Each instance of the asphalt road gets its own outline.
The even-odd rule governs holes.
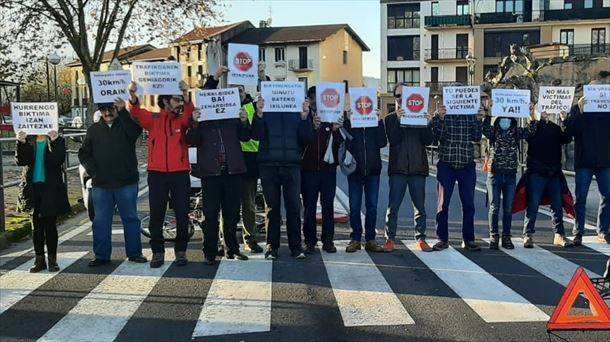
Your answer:
[[[514,251],[492,251],[485,248],[480,252],[467,252],[460,248],[461,209],[456,189],[450,208],[450,233],[452,249],[443,252],[425,253],[413,251],[413,226],[410,199],[406,197],[400,212],[398,250],[390,254],[355,253],[347,255],[342,248],[337,254],[318,253],[304,260],[296,260],[289,257],[285,239],[277,261],[264,261],[257,255],[245,262],[224,260],[217,266],[203,266],[198,235],[189,245],[189,266],[179,267],[167,262],[161,269],[151,270],[146,266],[126,262],[120,230],[113,237],[113,263],[102,267],[89,269],[87,262],[92,258],[90,226],[82,215],[62,227],[60,273],[27,274],[33,256],[28,242],[15,246],[0,254],[0,341],[56,340],[60,341],[283,341],[547,341],[546,323],[577,266],[585,267],[590,276],[600,276],[610,253],[610,246],[589,241],[586,247],[563,249],[553,247],[548,217],[540,213],[535,240],[539,245],[532,250],[525,250],[518,245]],[[475,224],[478,242],[484,246],[487,235],[487,212],[483,193],[477,191]],[[428,213],[428,239],[434,239],[435,180],[430,176],[427,181],[426,206]],[[610,341],[610,332],[561,332],[561,336],[572,341]],[[387,177],[383,171],[377,226],[382,231],[387,198]],[[350,237],[348,226],[337,226],[336,238],[339,246]],[[513,229],[517,238],[523,222],[522,215],[515,215]],[[338,175],[339,192],[347,193],[346,179]],[[148,211],[145,191],[139,207],[143,216]],[[579,299],[577,311],[586,311],[586,305]],[[167,259],[172,257],[171,244],[168,244]]]

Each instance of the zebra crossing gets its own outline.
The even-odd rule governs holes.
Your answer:
[[[338,320],[329,319],[327,323],[340,330],[367,327],[402,327],[408,329],[440,323],[429,322],[404,299],[405,294],[419,296],[430,290],[424,297],[434,297],[438,288],[449,288],[452,296],[435,298],[444,301],[460,301],[465,304],[456,306],[462,310],[454,314],[478,317],[480,324],[530,323],[542,330],[552,309],[547,302],[512,288],[495,270],[476,262],[473,256],[480,257],[453,247],[441,252],[427,253],[415,250],[413,240],[403,240],[404,247],[391,254],[371,254],[367,252],[345,253],[346,241],[337,241],[338,253],[332,254],[322,252],[302,261],[295,260],[284,254],[277,261],[266,260],[260,255],[252,255],[249,261],[222,260],[219,265],[210,268],[194,262],[183,268],[172,265],[173,249],[166,250],[166,263],[160,269],[151,269],[145,265],[115,260],[105,274],[98,275],[87,293],[71,301],[70,307],[54,313],[58,317],[43,330],[25,340],[52,341],[103,341],[128,340],[125,331],[138,311],[141,317],[143,304],[152,302],[161,307],[173,304],[160,301],[159,284],[164,280],[176,281],[176,289],[184,279],[210,283],[191,295],[198,300],[187,304],[196,310],[198,315],[188,315],[182,325],[189,327],[189,337],[195,339],[225,336],[274,336],[278,309],[291,303],[276,302],[275,286],[297,286],[285,281],[285,272],[301,272],[301,267],[307,265],[305,273],[316,270],[326,281],[309,291],[331,291],[333,300],[327,302],[325,310],[334,311]],[[52,283],[61,283],[61,278],[76,279],[89,277],[80,271],[92,255],[87,251],[72,251],[59,254],[60,273],[28,273],[31,259],[0,275],[0,339],[15,337],[10,324],[21,316],[27,317],[33,313],[22,313],[23,302],[39,303],[40,315],[51,309],[43,306],[68,292],[66,288],[54,290]],[[586,264],[589,277],[598,277],[603,270],[605,257],[610,254],[610,246],[591,239],[585,239],[585,247],[576,250],[580,256],[567,258],[551,248],[538,246],[527,251],[516,238],[514,250],[484,251],[490,258],[504,255],[564,288],[577,267]],[[419,278],[431,273],[426,283],[429,288],[416,289],[412,292],[397,288],[397,280],[387,278],[392,268],[400,269],[400,274],[416,274]],[[163,317],[164,310],[148,313],[148,319],[157,320],[158,328],[171,330],[173,317]],[[313,310],[308,314],[315,315],[316,306],[309,307],[305,297],[303,308],[295,308],[295,315],[300,315],[300,310]],[[596,256],[584,264],[577,261],[585,255]],[[182,277],[166,274],[181,270]],[[163,290],[165,300],[173,296]],[[208,272],[204,279],[200,279],[200,272]],[[429,310],[444,310],[441,306]],[[189,254],[201,253],[190,249]]]

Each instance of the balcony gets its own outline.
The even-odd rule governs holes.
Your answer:
[[[445,15],[441,16],[425,16],[425,27],[437,27],[458,26],[467,26],[471,25],[471,15]]]
[[[610,8],[606,7],[601,8],[584,8],[580,9],[558,10],[548,10],[544,11],[544,21],[561,20],[567,20],[590,19],[610,19]]]
[[[603,56],[610,55],[610,44],[600,44],[596,45],[584,44],[576,44],[569,47],[569,56]]]
[[[311,71],[314,69],[313,64],[313,59],[290,59],[288,62],[288,67],[290,71],[296,72]]]
[[[431,88],[430,89],[431,94],[438,94],[442,93],[443,87],[446,86],[452,86],[456,84],[456,81],[441,81],[437,82],[425,82],[425,87]]]
[[[459,47],[455,48],[435,49],[428,49],[424,50],[424,60],[429,63],[432,62],[440,62],[438,63],[447,62],[456,62],[461,61],[465,62],[466,57],[470,52],[471,56],[473,52],[466,47]]]
[[[526,13],[496,12],[490,13],[479,13],[475,18],[475,24],[491,24],[514,23],[531,22],[532,18],[532,14],[530,12]]]

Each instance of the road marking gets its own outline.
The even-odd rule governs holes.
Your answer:
[[[596,236],[583,236],[583,245],[594,250],[607,256],[610,256],[610,245],[604,242],[599,241]]]
[[[122,235],[124,234],[124,230],[122,229],[112,229],[111,234],[112,235]],[[92,236],[93,234],[93,232],[90,232],[86,235],[88,236]]]
[[[3,275],[0,279],[0,314],[2,313],[27,296],[32,292],[54,277],[61,272],[49,272],[45,270],[37,273],[29,273],[29,269],[32,265],[32,260],[31,259]],[[67,268],[80,258],[87,254],[87,252],[67,252],[58,254],[58,265],[63,269]]]
[[[417,251],[412,241],[403,241],[404,245],[459,296],[486,322],[490,323],[497,322],[515,322],[548,321],[549,316],[475,263],[451,247],[444,251],[432,253]],[[431,246],[438,241],[428,240]]]
[[[38,341],[68,341],[76,339],[84,341],[113,341],[150,292],[170,266],[174,258],[173,249],[165,249],[165,262],[162,267],[153,269],[146,264],[133,263],[126,260],[85,297],[64,317],[41,337]],[[150,257],[150,251],[145,251],[146,256]]]
[[[576,270],[580,266],[545,249],[536,245],[531,249],[527,249],[523,247],[523,240],[520,238],[512,238],[515,249],[511,250],[502,248],[501,250],[510,256],[563,286],[566,287],[572,278]],[[587,273],[591,278],[600,276],[593,272],[586,270]],[[489,243],[489,239],[482,239]]]
[[[207,296],[192,336],[196,337],[261,332],[267,332],[271,330],[272,278],[272,272],[273,262],[265,259],[262,253],[260,254],[251,254],[248,261],[244,261],[223,259],[219,266]]]
[[[415,323],[387,282],[367,252],[349,253],[344,252],[349,241],[335,241],[337,254],[322,253],[323,260],[345,327],[358,326],[405,325]]]

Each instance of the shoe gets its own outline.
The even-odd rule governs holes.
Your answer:
[[[395,241],[391,239],[387,239],[385,244],[383,248],[384,248],[384,251],[388,253],[393,252],[393,251],[395,248]]]
[[[249,251],[251,253],[262,253],[264,249],[255,242],[247,242],[244,247],[245,251]]]
[[[420,239],[416,241],[416,246],[415,244],[416,250],[426,252],[432,252],[433,249],[431,248],[427,242],[423,239]]]
[[[265,253],[265,259],[274,260],[278,258],[279,257],[278,252],[277,250],[269,248],[267,248],[267,250]]]
[[[107,260],[95,258],[96,259],[91,260],[88,264],[89,267],[95,267],[110,263],[110,260]]]
[[[582,234],[575,234],[577,235],[574,235],[572,242],[573,241],[574,246],[582,246]]]
[[[482,249],[473,241],[462,241],[461,247],[464,249],[471,251],[479,251]]]
[[[136,256],[132,256],[128,258],[129,261],[137,263],[145,263],[147,262],[147,258],[142,255],[138,255]]]
[[[432,249],[435,251],[441,251],[448,248],[449,246],[448,242],[446,241],[439,241],[434,245],[433,245]]]
[[[565,235],[561,234],[555,234],[553,244],[556,246],[562,247],[567,248],[565,247],[570,247],[574,246],[573,242],[565,237]]]
[[[216,259],[205,259],[204,261],[204,265],[212,266],[216,264]]]
[[[361,250],[362,246],[360,241],[351,240],[346,248],[346,252],[349,253],[351,253]]]
[[[310,255],[315,254],[316,248],[316,244],[306,244],[306,246],[304,252],[306,254]]]
[[[329,242],[324,244],[323,245],[323,250],[327,252],[328,253],[336,253],[337,251],[337,250],[333,242]]]
[[[44,255],[36,255],[35,259],[34,264],[29,270],[30,273],[36,273],[41,271],[47,269],[47,266]]]
[[[526,235],[524,238],[524,242],[523,244],[524,248],[533,248],[534,246],[533,237],[530,235]]]
[[[178,266],[183,266],[187,265],[188,261],[186,254],[186,251],[176,251],[175,254],[175,264]]]
[[[239,252],[235,252],[237,253],[227,253],[226,259],[235,259],[244,261],[249,259],[248,258],[246,255],[245,255]]]
[[[58,272],[60,269],[57,263],[57,258],[56,254],[49,254],[48,257],[48,271],[51,272]]]
[[[596,235],[598,236],[597,237],[598,241],[603,242],[609,244],[610,244],[610,233],[600,233]]]
[[[300,249],[296,249],[291,251],[291,256],[295,258],[296,259],[305,259],[306,257],[305,253]],[[336,249],[335,250],[336,252]]]
[[[157,268],[161,267],[164,263],[164,253],[153,253],[152,259],[151,259],[150,263],[150,267],[153,268]]]
[[[497,234],[492,234],[490,237],[489,248],[493,250],[497,250],[499,247],[499,241],[500,243],[499,235]]]
[[[376,242],[375,240],[370,240],[372,241],[367,241],[365,245],[365,249],[366,251],[378,253],[383,252],[385,251],[383,247]]]
[[[510,235],[503,235],[501,240],[502,248],[507,249],[514,249],[514,245],[512,242],[512,236]]]

